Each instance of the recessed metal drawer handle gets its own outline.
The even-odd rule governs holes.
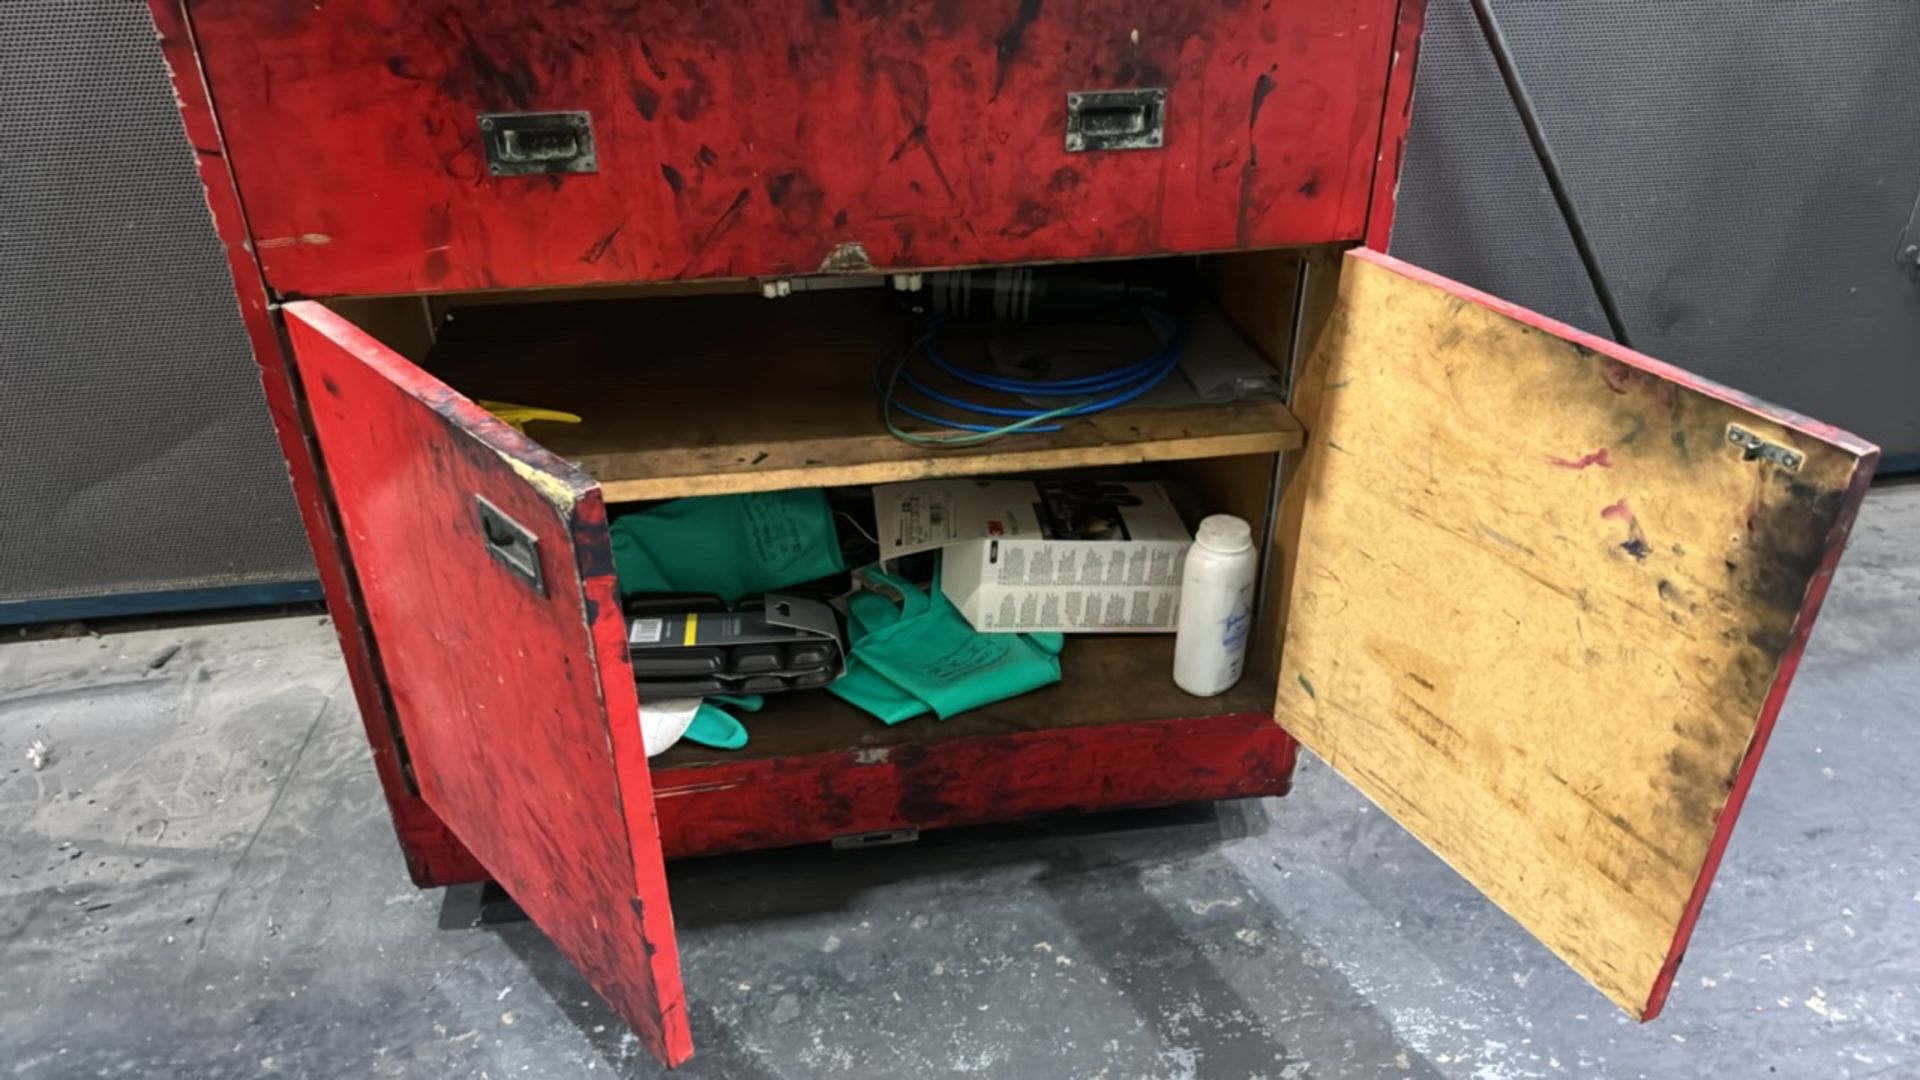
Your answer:
[[[1074,92],[1067,95],[1065,150],[1071,152],[1160,148],[1163,144],[1166,89],[1130,89]]]
[[[590,115],[583,111],[545,113],[506,113],[482,114],[477,118],[483,141],[490,174],[494,176],[530,175],[597,172],[597,158]]]
[[[537,540],[534,534],[482,496],[475,494],[474,500],[481,536],[491,557],[527,584],[537,593],[544,596],[544,586]]]

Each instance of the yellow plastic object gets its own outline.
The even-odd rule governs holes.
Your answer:
[[[533,421],[549,421],[576,424],[584,422],[581,416],[567,412],[505,402],[481,400],[477,404],[524,435],[526,423]]]

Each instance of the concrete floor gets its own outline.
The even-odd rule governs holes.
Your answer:
[[[1863,516],[1664,1018],[1635,1026],[1326,769],[1309,761],[1289,799],[932,837],[915,846],[851,853],[800,851],[678,865],[672,883],[698,1055],[683,1076],[738,1078],[853,1076],[1403,1078],[1920,1076],[1920,833],[1913,782],[1920,769],[1920,487],[1878,490]],[[474,926],[475,891],[417,892],[405,880],[327,624],[313,615],[0,646],[0,1076],[560,1077],[663,1074],[528,924]],[[34,739],[49,748],[44,770],[24,759]]]

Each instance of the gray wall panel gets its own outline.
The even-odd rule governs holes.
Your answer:
[[[1906,0],[1729,3],[1691,0],[1495,0],[1499,15],[1639,349],[1875,439],[1891,453],[1920,453],[1920,290],[1893,263],[1897,241],[1920,189],[1920,5]],[[1392,249],[1402,257],[1604,335],[1606,327],[1465,0],[1431,0]]]
[[[147,8],[135,1],[8,0],[0,3],[0,603],[294,581],[313,576],[309,556],[242,325]]]

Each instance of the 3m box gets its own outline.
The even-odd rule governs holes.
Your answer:
[[[1176,626],[1182,569],[1192,537],[1165,491],[1159,485],[1093,481],[1039,482],[950,480],[877,486],[874,499],[883,557],[890,558],[935,549],[942,549],[941,589],[977,631],[1172,632]]]

